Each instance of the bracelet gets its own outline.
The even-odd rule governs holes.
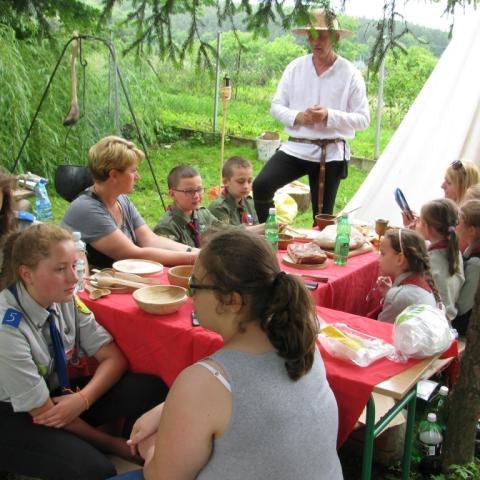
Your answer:
[[[86,409],[87,411],[90,407],[90,403],[88,397],[81,391],[79,390],[75,393],[78,393],[83,400],[85,404]]]

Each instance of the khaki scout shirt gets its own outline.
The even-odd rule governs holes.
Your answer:
[[[227,192],[221,195],[208,206],[208,208],[213,214],[217,218],[224,223],[232,225],[241,225],[242,223],[238,204],[234,197]],[[253,199],[250,195],[242,199],[244,209],[247,214],[251,215],[254,225],[258,224],[259,222],[254,205]]]
[[[154,228],[155,233],[192,247],[195,247],[194,234],[188,225],[193,218],[198,221],[200,235],[206,227],[214,225],[220,225],[221,223],[209,210],[203,207],[193,211],[192,218],[187,217],[173,204],[170,209],[166,212]]]
[[[58,381],[54,366],[53,345],[50,338],[49,326],[47,320],[49,312],[35,301],[28,293],[21,283],[17,283],[17,289],[20,306],[10,291],[6,289],[0,292],[0,401],[11,402],[14,411],[19,412],[29,411],[43,405],[50,396],[50,392],[58,388]],[[66,303],[54,304],[50,307],[56,312],[55,320],[63,341],[67,358],[71,357],[75,344],[75,335],[77,330],[81,348],[87,355],[92,356],[103,346],[113,341],[111,335],[95,321],[94,316],[80,300],[74,299]],[[77,317],[77,329],[75,325],[75,317]]]

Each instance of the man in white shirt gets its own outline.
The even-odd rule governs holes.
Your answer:
[[[273,203],[273,197],[277,189],[304,175],[308,175],[311,192],[313,216],[319,213],[332,213],[340,180],[346,178],[348,171],[347,162],[350,158],[350,151],[347,140],[353,138],[356,130],[366,129],[370,121],[369,108],[364,81],[360,72],[347,60],[335,53],[334,46],[342,37],[351,35],[350,31],[340,29],[334,16],[328,23],[326,13],[322,10],[313,12],[310,26],[294,29],[293,34],[307,35],[313,52],[294,60],[285,69],[272,102],[271,114],[285,125],[289,138],[271,158],[254,181],[253,188],[255,206],[260,222],[264,222]]]

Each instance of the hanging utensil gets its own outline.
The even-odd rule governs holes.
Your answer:
[[[71,100],[69,112],[63,121],[63,126],[70,126],[75,124],[80,116],[79,109],[77,94],[77,78],[76,63],[78,54],[79,46],[78,32],[74,32],[72,36],[76,39],[72,41],[73,49],[72,47],[71,68]]]

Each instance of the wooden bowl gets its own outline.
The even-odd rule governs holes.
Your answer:
[[[169,268],[168,273],[167,273],[169,281],[171,285],[176,285],[184,288],[188,288],[189,279],[192,273],[193,269],[193,265],[180,265]]]
[[[315,221],[317,226],[319,230],[323,230],[326,226],[335,224],[336,218],[336,216],[327,214],[317,214],[315,217]]]
[[[175,285],[157,285],[151,286],[143,287],[133,292],[132,296],[139,307],[147,313],[162,315],[169,314],[176,312],[187,300],[186,289]]]
[[[278,249],[281,250],[286,250],[288,245],[289,244],[293,241],[293,237],[292,235],[280,233],[278,236]]]

